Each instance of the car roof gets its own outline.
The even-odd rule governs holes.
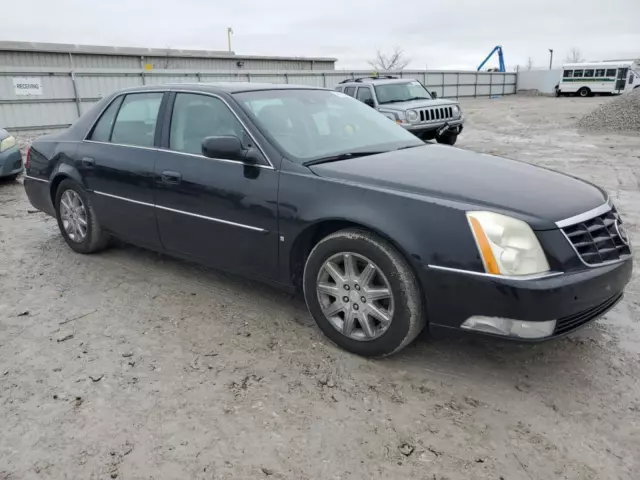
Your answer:
[[[416,80],[413,78],[389,78],[382,77],[378,78],[363,78],[355,79],[344,82],[344,84],[377,84],[400,83],[405,83],[410,82]]]
[[[158,85],[149,85],[129,88],[121,90],[120,92],[137,92],[167,90],[181,90],[198,91],[206,93],[234,93],[254,91],[277,90],[292,90],[296,89],[315,90],[329,90],[324,88],[305,85],[246,82],[221,82],[199,83],[170,83]]]

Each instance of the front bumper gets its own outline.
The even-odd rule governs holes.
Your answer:
[[[421,278],[426,297],[428,319],[432,330],[461,330],[461,325],[468,319],[475,316],[494,317],[532,322],[558,321],[552,334],[536,340],[540,341],[566,334],[600,317],[615,305],[620,299],[632,273],[632,257],[618,263],[543,278],[523,280],[503,279],[493,276],[436,267],[422,267]]]
[[[464,119],[460,117],[460,119],[448,121],[439,121],[426,123],[414,124],[399,124],[404,128],[410,132],[417,136],[429,132],[434,132],[442,127],[448,123],[451,131],[461,132],[463,128]]]
[[[14,175],[22,172],[24,169],[22,158],[19,147],[17,145],[0,153],[0,177],[4,177]]]

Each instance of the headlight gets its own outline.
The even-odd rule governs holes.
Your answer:
[[[417,121],[419,117],[419,113],[414,110],[407,110],[405,113],[406,119],[411,122]]]
[[[514,276],[523,275],[539,274],[550,270],[549,264],[536,236],[528,224],[520,220],[499,214],[490,212],[480,211],[476,212],[467,212],[467,217],[487,273],[499,275],[510,275]]]
[[[452,108],[453,114],[456,118],[457,117],[460,115],[461,111],[460,107],[458,105],[454,105]]]
[[[16,145],[16,141],[15,137],[11,136],[8,136],[0,142],[0,152],[4,152],[6,150],[15,146]]]

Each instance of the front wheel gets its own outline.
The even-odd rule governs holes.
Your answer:
[[[455,133],[446,133],[442,135],[437,137],[436,138],[437,142],[439,143],[453,146],[456,143],[458,135]]]
[[[76,252],[85,254],[96,252],[103,249],[107,246],[109,239],[108,233],[103,230],[96,216],[86,191],[80,184],[73,180],[67,179],[61,182],[56,192],[55,201],[56,216],[61,233],[67,244]]]
[[[426,321],[421,293],[415,275],[402,255],[387,241],[367,231],[356,229],[347,229],[328,235],[313,248],[306,262],[303,281],[306,304],[319,327],[329,339],[349,352],[368,357],[382,357],[398,352],[412,341],[425,326]]]

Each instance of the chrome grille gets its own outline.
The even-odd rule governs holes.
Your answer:
[[[420,118],[420,122],[428,122],[450,120],[454,118],[453,112],[453,108],[450,106],[446,107],[433,107],[419,110]]]
[[[631,254],[628,237],[623,228],[621,218],[613,206],[609,212],[561,229],[585,264],[593,266],[623,258]]]

